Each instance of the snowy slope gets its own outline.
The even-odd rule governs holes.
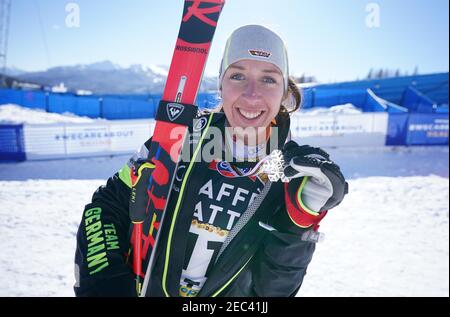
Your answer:
[[[380,150],[353,151],[330,150],[334,158],[342,163],[344,172],[350,179],[350,193],[339,207],[332,211],[323,222],[321,229],[327,236],[324,243],[318,245],[299,296],[449,296],[448,280],[449,258],[448,148],[435,147],[392,151]],[[0,296],[72,296],[73,274],[73,259],[75,247],[75,235],[84,205],[88,202],[96,188],[105,183],[106,178],[120,168],[127,158],[123,156],[115,158],[99,158],[42,162],[28,162],[13,164],[0,164],[0,246],[4,255],[0,261]],[[379,162],[382,158],[390,162],[385,166]],[[426,158],[434,164],[424,164]],[[371,176],[377,174],[386,176],[381,177]]]
[[[103,181],[95,181],[32,180],[24,182],[8,182],[0,181],[0,245],[3,250],[3,255],[0,259],[0,274],[2,282],[0,286],[0,296],[73,296],[72,286],[74,282],[73,267],[76,229],[79,223],[84,204],[90,200],[92,194]]]
[[[359,114],[363,113],[363,112],[352,104],[350,103],[346,103],[348,104],[337,105],[330,107],[318,107],[306,109],[302,109],[296,113],[298,114],[296,115],[300,115],[304,116],[306,115],[310,116],[328,114],[328,115],[333,114]]]
[[[318,246],[299,296],[449,296],[448,278],[449,260],[449,227],[448,179],[436,176],[423,177],[374,177],[350,180],[351,193],[341,205],[331,212],[323,222],[321,230],[326,233],[326,240]],[[0,181],[0,214],[1,234],[0,247],[3,252],[0,262],[0,296],[73,296],[72,286],[74,282],[73,265],[76,232],[83,208],[97,187],[104,184],[104,180],[30,180],[26,181]]]
[[[373,177],[349,181],[351,193],[338,208],[332,211],[323,222],[320,230],[326,233],[326,241],[318,246],[299,296],[449,296],[449,190],[448,179],[435,176],[428,177]]]
[[[413,147],[409,148],[383,147],[379,148],[333,148],[327,149],[335,161],[339,163],[350,184],[350,192],[342,204],[330,212],[322,224],[321,229],[326,235],[325,241],[318,245],[303,285],[298,296],[449,296],[449,156],[448,147]],[[129,156],[27,162],[0,164],[0,248],[2,252],[0,259],[0,296],[73,296],[72,287],[74,283],[73,264],[76,243],[75,236],[84,206],[89,202],[94,191],[125,163]],[[34,122],[38,123],[61,122],[56,120],[92,120],[88,118],[74,118],[69,115],[56,115],[38,111],[24,113],[14,107],[0,107],[0,122]]]
[[[32,109],[11,104],[5,105],[0,105],[0,124],[22,124],[20,123],[37,124],[62,123],[62,122],[79,123],[86,123],[93,122],[96,120],[86,117],[80,117],[70,113],[59,114],[57,113],[48,113],[43,110],[39,109]]]

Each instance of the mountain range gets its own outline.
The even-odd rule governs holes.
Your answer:
[[[168,72],[168,66],[145,66],[137,64],[129,67],[123,67],[108,61],[104,61],[86,65],[62,66],[50,68],[45,71],[29,72],[23,71],[17,68],[6,68],[6,74],[21,80],[38,84],[50,87],[62,84],[70,91],[85,90],[93,92],[95,94],[155,94],[162,93],[164,88]],[[203,92],[217,90],[217,78],[204,76],[200,89]]]

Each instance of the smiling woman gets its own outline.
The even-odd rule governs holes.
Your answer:
[[[284,115],[300,108],[301,104],[301,94],[294,81],[289,78],[289,71],[287,51],[283,40],[276,34],[267,28],[257,25],[247,25],[234,31],[227,41],[221,65],[219,80],[219,88],[222,98],[222,102],[219,107],[225,114],[228,127],[226,131],[227,140],[232,140],[237,144],[242,143],[242,145],[232,146],[233,150],[238,151],[243,148],[245,152],[257,152],[259,159],[266,155],[265,146],[273,131],[277,133],[278,126],[286,125],[290,116]],[[247,153],[240,154],[246,157]]]
[[[224,146],[209,160],[203,155],[198,162],[196,154],[180,162],[161,228],[161,237],[154,251],[156,262],[153,270],[146,273],[151,282],[146,294],[152,296],[212,297],[221,296],[295,296],[298,292],[320,236],[317,231],[320,222],[328,212],[342,201],[347,191],[347,184],[338,167],[323,150],[306,145],[300,146],[289,140],[290,128],[289,114],[300,107],[301,97],[295,83],[289,79],[288,61],[285,46],[281,38],[270,30],[257,24],[238,28],[228,40],[221,66],[220,87],[222,98],[221,111],[201,114],[191,131],[187,145],[199,143],[196,153],[203,153],[209,145],[204,140],[213,130],[221,132],[212,134],[213,142]],[[148,162],[150,140],[130,160],[122,169],[94,194],[91,204],[87,204],[77,235],[76,271],[77,277],[75,291],[78,296],[136,296],[133,272],[129,266],[130,252],[130,220],[128,210],[134,167],[140,163],[147,164],[150,175],[158,162]],[[269,155],[275,143],[277,150],[283,150],[284,158],[288,165],[284,171],[290,178],[288,183],[270,182],[266,173],[248,174],[248,170],[258,170],[257,164]],[[103,247],[101,234],[89,231],[87,214],[96,209],[99,224],[106,228],[115,228],[120,250]],[[148,232],[143,232],[143,249],[146,253],[151,241],[152,224]],[[158,199],[149,194],[147,206],[159,204]],[[139,177],[135,186],[149,186],[144,177]],[[95,254],[92,248],[94,237],[100,243]],[[200,133],[201,141],[195,138]]]
[[[249,143],[249,139],[253,139],[257,144],[266,143],[273,121],[280,112],[285,112],[287,107],[293,111],[297,110],[301,104],[301,98],[299,90],[293,81],[289,79],[289,72],[287,50],[281,38],[270,30],[258,25],[248,25],[235,30],[227,42],[222,61],[219,80],[219,86],[223,102],[221,106],[226,116],[229,125],[233,128],[247,128],[244,134],[237,129],[235,135],[247,145],[255,145]],[[249,135],[256,135],[256,138],[245,138]]]
[[[261,61],[243,60],[230,66],[226,72],[222,84],[223,108],[229,123],[234,127],[268,127],[279,111],[284,91],[283,82],[283,77],[279,69],[269,63]]]

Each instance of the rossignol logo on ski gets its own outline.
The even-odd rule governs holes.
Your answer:
[[[183,112],[185,108],[183,105],[175,103],[169,103],[167,106],[167,113],[170,121],[175,121]]]
[[[266,52],[261,50],[249,50],[249,52],[252,56],[256,56],[260,57],[269,58],[272,54],[270,52]]]
[[[215,27],[217,26],[217,19],[213,20],[208,17],[207,14],[218,13],[222,10],[222,5],[217,5],[217,1],[197,0],[191,0],[192,4],[187,10],[187,12],[183,18],[183,22],[187,22],[194,16],[203,22],[212,26]],[[213,4],[213,6],[209,6],[205,4]],[[201,5],[204,7],[200,8],[200,6]]]
[[[191,52],[195,53],[206,54],[206,55],[208,54],[208,50],[204,48],[199,48],[187,46],[177,45],[176,48],[176,50],[187,52]]]
[[[221,11],[223,7],[223,1],[217,0],[187,0],[185,3],[181,29],[180,28],[179,38],[187,42],[195,44],[202,44],[211,42],[219,17]]]

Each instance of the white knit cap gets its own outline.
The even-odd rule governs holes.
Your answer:
[[[235,30],[229,38],[226,44],[220,70],[219,81],[219,90],[221,87],[223,76],[229,66],[241,60],[252,60],[269,62],[278,67],[282,74],[284,79],[284,91],[287,91],[289,72],[287,51],[283,40],[274,32],[260,25],[246,25]]]

